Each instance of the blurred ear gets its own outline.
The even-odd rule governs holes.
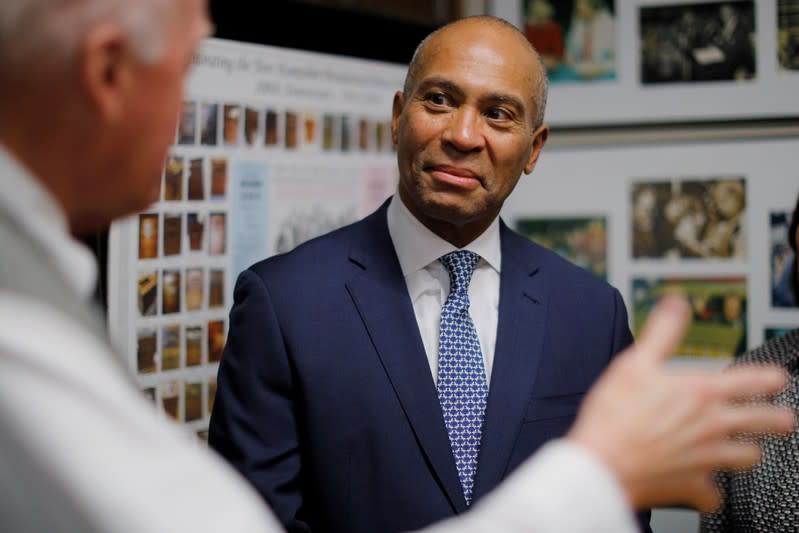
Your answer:
[[[396,146],[398,141],[398,132],[399,122],[405,103],[405,97],[403,91],[397,91],[394,96],[392,110],[391,132],[393,145]]]
[[[113,121],[121,116],[125,108],[126,99],[132,86],[135,59],[131,52],[125,32],[119,25],[109,23],[98,25],[91,29],[81,43],[79,61],[80,83],[91,105],[104,120]]]
[[[548,138],[549,126],[545,124],[543,124],[534,131],[531,152],[524,169],[525,174],[530,174],[533,170],[536,164],[541,151],[545,144]]]

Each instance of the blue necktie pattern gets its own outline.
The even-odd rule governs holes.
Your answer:
[[[440,324],[438,382],[438,395],[467,506],[471,503],[474,480],[476,472],[488,388],[483,359],[477,332],[469,314],[468,286],[480,256],[464,249],[444,255],[440,260],[450,272],[450,292],[442,308]]]

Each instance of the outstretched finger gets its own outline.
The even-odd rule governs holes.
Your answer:
[[[682,339],[690,322],[690,306],[684,297],[672,293],[664,296],[651,312],[635,345],[636,357],[643,358],[654,363],[662,362],[672,355]]]
[[[732,366],[724,371],[721,378],[715,382],[722,396],[730,400],[747,401],[759,398],[764,398],[775,395],[783,389],[787,383],[787,374],[783,368],[775,365],[742,364]]]

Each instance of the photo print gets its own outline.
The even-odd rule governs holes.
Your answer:
[[[185,383],[185,421],[189,422],[203,418],[202,407],[202,383]]]
[[[140,374],[149,374],[157,372],[156,356],[157,348],[156,329],[152,328],[148,328],[139,328],[137,332],[137,372]]]
[[[785,327],[765,327],[764,330],[764,342],[768,341],[775,338],[784,336],[792,331],[797,328]]]
[[[244,137],[248,146],[255,146],[260,144],[259,114],[258,110],[247,106],[244,111]]]
[[[178,201],[182,200],[183,172],[184,163],[182,158],[171,155],[168,159],[164,169],[164,175],[162,191],[164,201]]]
[[[186,311],[193,311],[202,309],[203,304],[204,270],[201,268],[186,268],[185,300]]]
[[[204,222],[204,218],[202,214],[194,212],[187,213],[186,231],[188,236],[189,250],[193,252],[203,251]]]
[[[273,109],[267,109],[265,112],[265,146],[272,146],[277,145],[279,141],[278,136],[278,113]]]
[[[182,221],[182,213],[164,213],[163,244],[163,251],[165,256],[179,255],[181,253]]]
[[[178,144],[188,145],[192,145],[196,143],[196,138],[197,106],[196,102],[190,101],[184,101],[178,127]]]
[[[711,2],[641,7],[639,12],[641,73],[641,82],[645,85],[655,84],[733,80],[737,81],[753,79],[756,75],[755,30],[754,0],[726,2]]]
[[[228,160],[225,158],[213,158],[211,161],[211,200],[224,200],[226,196],[228,179]]]
[[[596,80],[612,80],[616,78],[616,48],[615,9],[614,0],[523,0],[523,29],[527,38],[540,54],[551,83],[574,82],[584,82]]]
[[[744,353],[747,348],[747,295],[746,280],[742,278],[678,278],[644,279],[633,279],[632,289],[633,303],[633,334],[638,336],[650,312],[662,296],[671,292],[681,293],[688,298],[692,311],[692,321],[685,336],[674,355],[683,356],[717,358],[730,358]]]
[[[226,213],[211,213],[209,216],[209,255],[224,255],[226,248]]]
[[[203,103],[201,109],[201,128],[200,132],[202,145],[211,146],[217,146],[218,128],[218,104],[212,103]]]
[[[203,335],[202,326],[198,325],[194,325],[185,327],[185,342],[186,364],[187,367],[202,365],[202,353]]]
[[[239,141],[242,113],[241,107],[239,105],[231,104],[225,104],[223,107],[223,136],[225,145],[230,146],[238,145]]]
[[[158,257],[158,233],[159,215],[156,213],[139,214],[139,248],[138,255],[139,259],[152,259]]]
[[[777,54],[779,66],[783,69],[792,71],[799,70],[799,0],[777,0]]]
[[[794,275],[796,258],[788,243],[788,232],[792,211],[779,211],[770,213],[770,229],[769,233],[770,241],[770,280],[771,306],[777,308],[790,308],[799,306],[799,302],[795,302],[790,286],[790,279]]]
[[[139,273],[137,279],[137,306],[141,316],[156,316],[157,310],[158,273],[154,271]]]
[[[187,180],[187,199],[191,201],[197,201],[204,200],[205,196],[205,186],[203,158],[194,158],[189,161],[189,174]]]
[[[747,243],[745,231],[746,195],[745,179],[741,177],[720,177],[708,179],[677,179],[670,181],[633,183],[631,195],[632,209],[632,258],[683,259],[745,259],[747,255]]]
[[[180,398],[182,386],[182,382],[177,380],[162,383],[159,388],[160,390],[161,403],[163,411],[170,417],[179,422],[183,421],[180,415]]]
[[[162,328],[161,333],[161,369],[164,371],[178,369],[181,367],[181,355],[180,326],[176,324],[170,324]]]
[[[163,271],[162,276],[163,281],[162,296],[162,314],[171,314],[180,312],[181,294],[180,288],[181,284],[181,271],[169,269]]]
[[[225,344],[226,336],[224,320],[212,320],[207,323],[207,329],[208,337],[207,341],[208,355],[208,359],[209,363],[219,362],[221,360]]]
[[[533,241],[557,253],[566,259],[606,280],[607,278],[607,226],[605,217],[545,217],[519,219],[516,224],[516,231]]]

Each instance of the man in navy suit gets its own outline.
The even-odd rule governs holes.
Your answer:
[[[532,172],[550,130],[543,122],[547,86],[544,67],[522,33],[508,23],[491,17],[476,17],[452,23],[429,36],[414,53],[403,90],[394,97],[392,135],[398,151],[399,192],[368,218],[250,267],[237,280],[228,341],[218,377],[218,389],[208,442],[251,481],[290,531],[390,532],[417,528],[468,509],[548,440],[563,436],[574,421],[582,397],[613,357],[633,341],[624,304],[617,290],[508,229],[497,215],[521,176]],[[457,284],[441,258],[463,249],[476,260],[467,291],[468,317],[455,326],[469,328],[469,353],[477,354],[479,365],[471,367],[468,385],[483,395],[473,401],[457,374],[465,363],[450,360],[451,347],[444,331],[451,284]],[[465,436],[458,427],[445,389],[457,396],[455,412],[468,402],[471,427]],[[464,442],[475,444],[463,456]]]

